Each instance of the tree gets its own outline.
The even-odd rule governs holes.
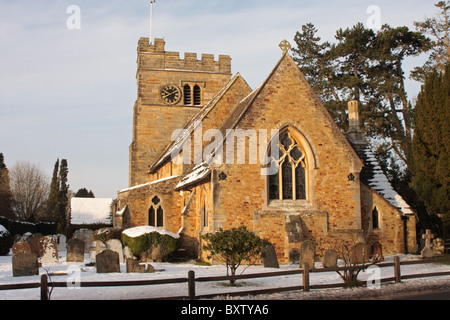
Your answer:
[[[22,221],[32,222],[36,222],[45,206],[48,197],[49,187],[47,177],[39,166],[26,162],[20,162],[15,164],[10,173],[11,183],[11,189],[14,198],[13,205],[13,209],[18,219]]]
[[[417,99],[415,121],[415,132],[412,147],[412,155],[413,161],[412,170],[414,174],[412,181],[412,186],[416,191],[419,196],[425,203],[429,212],[436,215],[441,214],[445,215],[444,222],[450,226],[450,129],[450,62],[446,67],[445,73],[441,73],[435,70],[425,78],[425,82]]]
[[[0,153],[0,216],[13,219],[16,218],[12,209],[12,205],[13,197],[10,186],[10,181],[9,172],[4,162],[4,158],[3,153]]]
[[[91,189],[89,192],[86,188],[82,188],[77,191],[77,192],[74,196],[74,197],[85,198],[95,198],[95,196]]]
[[[69,206],[69,185],[67,184],[68,180],[68,164],[66,159],[62,159],[60,164],[59,173],[59,196],[57,210],[57,216],[58,230],[62,230],[66,227],[68,218]]]
[[[59,178],[59,160],[58,158],[54,166],[54,169],[50,186],[49,195],[46,204],[45,216],[44,219],[48,221],[55,222],[57,221],[57,215],[58,217],[57,211],[59,199],[59,191],[60,187]]]
[[[436,68],[438,72],[443,72],[447,63],[450,61],[450,1],[441,1],[434,5],[440,9],[440,14],[434,18],[428,18],[422,22],[416,22],[414,23],[418,31],[430,35],[433,39],[431,43],[432,51],[428,60],[424,66],[415,68],[412,74],[412,78],[418,81],[423,81],[428,73],[432,72],[433,68]]]
[[[202,238],[208,242],[204,247],[205,250],[209,251],[211,256],[208,258],[215,257],[226,264],[227,270],[227,276],[235,277],[236,271],[243,262],[254,263],[257,257],[262,256],[262,250],[268,247],[270,244],[269,240],[262,239],[248,230],[245,226],[228,230],[221,230],[218,232],[204,235]],[[236,280],[232,278],[230,282],[231,285],[235,284]]]
[[[295,54],[294,59],[342,131],[346,131],[348,126],[347,115],[347,102],[351,100],[358,100],[361,105],[361,119],[367,135],[375,141],[381,141],[379,152],[384,153],[392,153],[406,164],[410,153],[410,146],[412,138],[412,108],[405,89],[403,63],[406,57],[417,55],[429,49],[429,40],[419,32],[412,32],[406,27],[393,28],[385,24],[378,33],[364,27],[361,22],[351,28],[337,30],[336,37],[337,43],[331,44],[327,42],[321,43],[321,38],[316,36],[318,31],[313,24],[304,25],[301,32],[297,32],[295,39],[298,47],[293,49]]]

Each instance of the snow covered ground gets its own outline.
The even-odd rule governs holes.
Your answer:
[[[173,264],[169,263],[156,263],[152,264],[158,272],[151,274],[127,274],[125,264],[121,264],[121,273],[109,274],[96,274],[96,267],[88,267],[84,265],[90,261],[87,254],[84,263],[66,263],[66,252],[60,252],[60,258],[58,263],[45,265],[40,270],[41,275],[46,273],[55,274],[50,277],[50,281],[65,282],[74,280],[89,281],[117,281],[162,279],[186,277],[189,270],[195,271],[196,277],[209,276],[221,276],[226,275],[226,266],[199,266],[194,263]],[[310,300],[357,299],[363,297],[371,297],[379,299],[394,293],[408,292],[419,289],[421,290],[450,288],[450,276],[429,278],[405,280],[400,284],[382,284],[381,289],[371,290],[367,288],[359,288],[350,290],[342,289],[329,289],[313,290],[309,292],[292,292],[235,298],[235,299],[282,300]],[[187,283],[176,284],[128,287],[78,288],[54,288],[51,295],[51,300],[115,300],[144,299],[177,296],[186,296],[188,292]],[[292,275],[276,277],[241,280],[242,287],[230,288],[223,282],[196,283],[196,291],[197,295],[296,286],[302,285],[301,275]],[[12,255],[0,257],[0,285],[11,284],[40,282],[40,276],[12,278]],[[0,291],[0,300],[40,300],[40,289],[32,289]],[[402,275],[446,271],[450,271],[450,265],[437,264],[406,265],[401,268]],[[338,283],[343,282],[336,272],[318,273],[312,272],[310,276],[311,285],[317,284]],[[283,266],[279,269],[265,269],[260,266],[253,266],[247,269],[244,274],[290,270],[298,269],[298,265]],[[394,277],[393,267],[380,268],[381,278]],[[373,275],[361,273],[359,279],[365,281]],[[408,255],[400,258],[411,260],[419,257]],[[394,257],[387,257],[386,262],[392,262]],[[69,271],[68,275],[56,275]],[[320,263],[316,263],[316,267],[320,267]]]

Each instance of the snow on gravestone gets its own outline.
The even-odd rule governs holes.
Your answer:
[[[40,252],[42,252],[41,259],[41,263],[53,263],[58,262],[58,253],[56,240],[51,236],[46,236],[41,238],[39,242],[40,246]]]

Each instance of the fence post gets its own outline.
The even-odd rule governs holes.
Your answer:
[[[309,271],[309,267],[308,263],[304,263],[303,266],[303,289],[305,292],[309,292],[310,290],[310,286]]]
[[[41,300],[45,300],[45,301],[49,300],[48,293],[48,278],[46,274],[43,274],[41,277]]]
[[[400,262],[400,258],[397,256],[395,256],[394,259],[394,269],[395,279],[395,283],[400,283],[401,281],[401,277]]]
[[[195,272],[193,271],[189,271],[188,274],[188,290],[189,300],[194,300],[196,299],[195,280]]]

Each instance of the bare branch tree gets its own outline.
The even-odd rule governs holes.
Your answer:
[[[18,219],[24,221],[35,222],[41,213],[48,196],[49,188],[49,180],[47,176],[40,167],[29,162],[19,162],[10,170],[11,190],[14,198],[13,205],[13,209],[15,212]]]

